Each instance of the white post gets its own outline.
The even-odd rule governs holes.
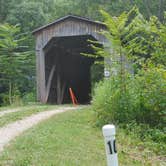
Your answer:
[[[115,134],[115,126],[113,125],[104,125],[102,129],[105,142],[105,146],[107,158],[107,165],[110,166],[118,166],[118,159],[116,147]]]

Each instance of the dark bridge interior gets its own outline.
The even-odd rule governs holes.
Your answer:
[[[45,46],[44,50],[45,54],[45,69],[46,85],[48,84],[51,71],[54,73],[51,80],[50,88],[48,98],[48,103],[55,103],[59,104],[66,103],[70,103],[71,101],[69,92],[69,88],[73,88],[72,89],[78,101],[78,103],[82,104],[86,104],[90,102],[91,96],[91,74],[90,72],[91,66],[94,62],[94,60],[96,59],[81,55],[80,53],[93,53],[93,51],[91,47],[90,48],[90,43],[86,40],[90,39],[91,40],[96,40],[91,36],[87,35],[82,35],[84,36],[75,36],[59,37],[55,37],[51,39],[49,43]],[[55,70],[52,69],[55,68]]]

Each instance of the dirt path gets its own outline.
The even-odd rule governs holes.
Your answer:
[[[66,108],[61,108],[54,110],[46,111],[38,113],[39,114],[32,115],[23,119],[7,125],[1,128],[0,129],[0,152],[2,152],[5,145],[6,145],[13,139],[24,131],[28,129],[42,121],[49,118],[54,115],[57,114],[64,112],[68,110],[80,109],[82,107],[64,107]]]

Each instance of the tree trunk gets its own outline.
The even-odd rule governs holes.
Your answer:
[[[144,0],[144,2],[148,16],[149,18],[151,15],[151,13],[149,5],[149,0]]]
[[[159,0],[158,13],[158,17],[160,21],[162,21],[162,17],[163,9],[162,11],[163,4],[163,0]]]
[[[9,102],[11,106],[12,103],[12,83],[10,79],[9,84]]]

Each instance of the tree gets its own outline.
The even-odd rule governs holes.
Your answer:
[[[123,12],[120,16],[116,17],[111,16],[107,13],[103,11],[102,12],[103,15],[105,19],[105,23],[107,27],[108,31],[107,31],[103,33],[110,42],[111,54],[113,58],[113,63],[114,61],[116,62],[118,58],[117,58],[119,55],[121,60],[125,55],[125,60],[130,59],[134,62],[140,65],[150,61],[154,64],[157,65],[165,65],[166,63],[166,54],[165,37],[166,28],[165,24],[160,22],[158,18],[156,16],[152,16],[149,20],[146,20],[142,14],[139,11],[137,7],[135,7],[127,13]],[[105,53],[106,56],[109,53]],[[120,68],[123,70],[125,69]]]
[[[160,64],[166,66],[166,26],[165,22],[162,24],[160,23],[156,17],[152,17],[150,21],[151,22],[150,26],[151,24],[151,29],[154,35],[152,43],[152,45],[154,48],[154,52],[152,54],[152,59],[155,64]]]
[[[20,29],[18,26],[13,26],[8,24],[4,24],[0,25],[0,71],[0,72],[0,78],[1,84],[6,85],[8,85],[8,95],[9,103],[12,104],[12,97],[14,93],[14,90],[16,90],[18,85],[18,83],[25,75],[25,73],[23,73],[23,69],[26,67],[29,62],[30,51],[24,51],[28,48],[19,44],[25,40],[25,37],[20,34],[19,35]]]
[[[23,1],[21,3],[16,5],[12,8],[8,14],[6,21],[12,25],[19,24],[21,29],[21,32],[30,32],[39,26],[40,26],[46,23],[46,19],[45,12],[44,14],[42,7],[41,9],[41,4],[39,2],[35,2]]]
[[[107,27],[106,31],[102,33],[106,37],[108,41],[105,49],[92,45],[97,54],[89,56],[105,57],[108,63],[107,67],[109,67],[110,71],[115,68],[117,73],[113,73],[109,79],[105,79],[104,82],[99,84],[95,91],[95,95],[93,99],[93,106],[97,117],[96,121],[100,124],[110,123],[127,123],[130,121],[136,121],[136,123],[142,123],[157,127],[164,130],[165,117],[166,111],[166,76],[165,63],[166,59],[165,38],[165,24],[161,23],[158,18],[154,16],[150,17],[150,20],[145,19],[136,7],[135,7],[127,13],[122,13],[119,17],[114,17],[103,11],[102,14],[104,17],[104,22]],[[133,73],[128,72],[126,68],[126,60],[132,60],[132,66],[135,65],[137,70]]]
[[[0,23],[2,23],[5,19],[6,21],[6,18],[9,12],[10,4],[10,0],[0,0]]]

